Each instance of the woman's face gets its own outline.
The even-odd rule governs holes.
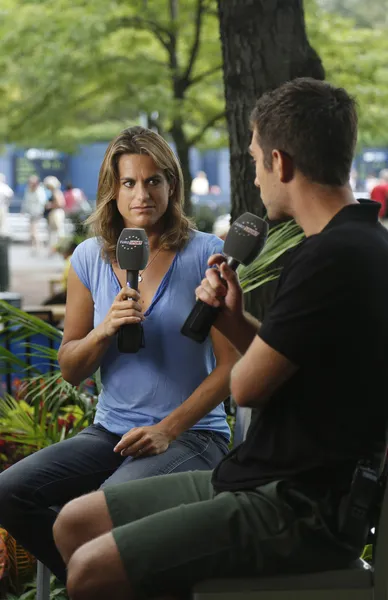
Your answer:
[[[119,186],[116,200],[118,209],[123,218],[126,227],[137,227],[147,230],[153,230],[167,210],[171,188],[162,170],[157,167],[151,156],[140,154],[125,154],[120,157],[118,165],[119,171]]]

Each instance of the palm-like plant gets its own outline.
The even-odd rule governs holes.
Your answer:
[[[288,222],[279,224],[271,229],[266,243],[262,251],[256,259],[249,265],[245,267],[241,266],[238,270],[241,287],[245,294],[264,284],[273,280],[277,279],[281,271],[281,267],[274,267],[274,263],[287,251],[297,246],[304,238],[304,234],[299,226],[293,220]]]
[[[84,386],[75,388],[63,379],[57,363],[57,349],[63,333],[48,323],[0,300],[0,335],[3,342],[0,347],[0,375],[8,375],[23,371],[23,375],[17,398],[8,393],[4,393],[0,401],[0,437],[4,440],[23,445],[31,450],[35,450],[75,434],[91,421],[94,412],[93,401],[93,393]],[[42,336],[51,343],[50,347],[32,341],[35,336]],[[10,342],[17,350],[11,351]]]

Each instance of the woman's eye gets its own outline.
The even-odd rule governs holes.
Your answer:
[[[134,186],[133,182],[131,181],[125,181],[124,184],[124,186],[130,188]]]
[[[153,179],[149,180],[150,185],[155,186],[159,184],[160,182],[160,180],[158,179]]]

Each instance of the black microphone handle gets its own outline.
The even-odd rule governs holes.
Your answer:
[[[129,287],[133,289],[138,290],[138,271],[128,271],[127,269],[126,274],[126,279],[128,286]]]
[[[123,325],[118,332],[118,350],[123,353],[134,353],[138,352],[140,348],[144,346],[144,333],[142,323],[131,324]],[[138,291],[138,271],[126,271],[126,281],[129,287]]]
[[[197,300],[193,308],[181,329],[182,334],[199,343],[202,343],[206,339],[210,332],[211,328],[215,321],[222,307],[214,307],[207,304],[200,300]],[[228,256],[227,263],[231,269],[236,270],[239,265],[238,261],[231,257]]]

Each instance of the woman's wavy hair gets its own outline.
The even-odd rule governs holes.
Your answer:
[[[97,194],[97,205],[95,210],[86,221],[92,234],[101,239],[103,257],[111,262],[115,262],[117,241],[124,226],[124,221],[118,210],[116,202],[116,195],[120,184],[118,166],[120,157],[125,154],[144,154],[151,157],[158,168],[162,170],[172,190],[167,210],[163,217],[164,221],[164,231],[160,240],[160,246],[165,249],[173,249],[178,250],[184,247],[189,238],[189,233],[194,224],[183,213],[184,183],[181,168],[178,160],[168,144],[160,135],[148,129],[139,126],[135,126],[124,130],[110,143],[107,149],[100,169]]]

